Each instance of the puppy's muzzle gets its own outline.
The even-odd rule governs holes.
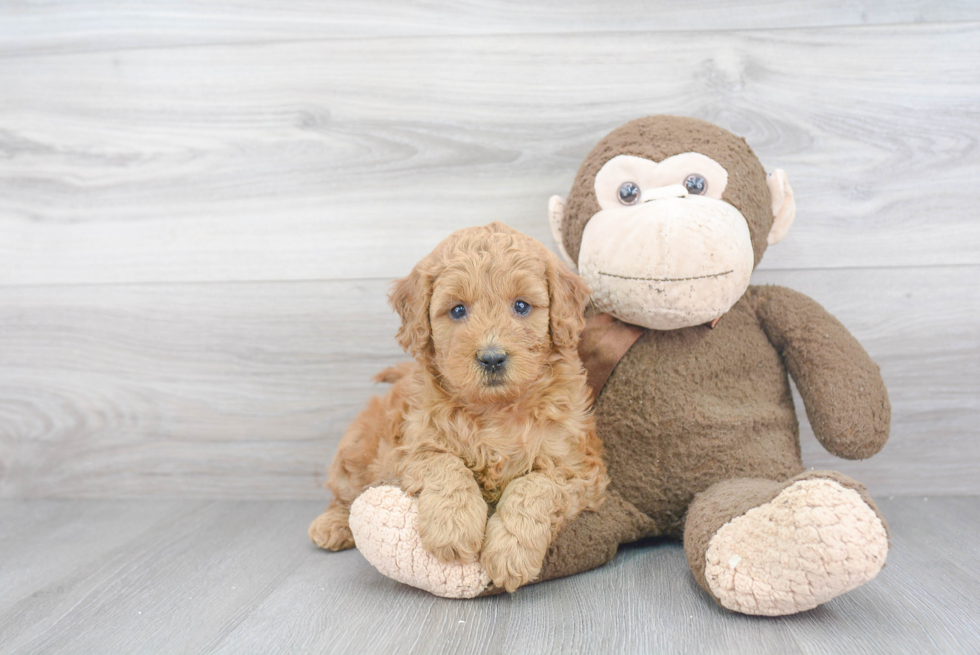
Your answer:
[[[490,374],[499,374],[504,369],[507,359],[507,355],[504,351],[494,348],[483,350],[478,352],[476,357],[479,364],[486,373]]]

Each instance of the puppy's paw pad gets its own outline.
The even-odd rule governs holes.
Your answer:
[[[395,486],[381,486],[368,489],[355,500],[350,511],[350,526],[358,549],[377,570],[388,577],[439,596],[451,598],[472,598],[484,591],[490,583],[490,578],[479,563],[441,562],[423,547],[419,534],[419,518],[417,501]]]
[[[879,517],[857,492],[829,479],[800,480],[786,488],[770,502],[755,508],[725,524],[711,539],[706,555],[706,578],[711,591],[725,607],[741,613],[763,615],[786,615],[813,608],[872,579],[884,565],[888,549],[887,533]]]

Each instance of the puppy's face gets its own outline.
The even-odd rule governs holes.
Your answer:
[[[477,401],[505,400],[520,395],[541,373],[551,350],[549,310],[550,304],[544,263],[508,254],[504,249],[490,246],[484,253],[458,253],[434,281],[429,313],[432,334],[433,362],[447,387]]]
[[[396,283],[389,300],[403,320],[397,337],[402,346],[430,368],[445,388],[476,403],[503,402],[521,395],[550,366],[549,359],[554,352],[572,356],[584,325],[583,308],[589,294],[588,287],[540,243],[499,223],[454,232],[414,268],[411,274]]]

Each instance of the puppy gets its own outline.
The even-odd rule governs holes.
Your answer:
[[[416,360],[383,371],[375,380],[394,383],[387,396],[373,398],[344,435],[330,470],[327,486],[335,496],[327,510],[310,525],[309,536],[320,547],[338,551],[355,545],[348,522],[350,504],[368,487],[383,480],[396,483],[418,499],[419,534],[422,545],[441,561],[480,561],[495,584],[511,592],[538,576],[547,550],[559,528],[583,510],[595,510],[603,500],[608,481],[590,410],[592,400],[577,350],[589,288],[540,243],[500,223],[454,232],[394,286],[388,300],[403,320],[396,339]]]

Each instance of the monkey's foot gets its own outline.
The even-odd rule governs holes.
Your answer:
[[[417,500],[393,485],[369,488],[357,498],[351,506],[349,523],[357,548],[376,569],[388,577],[439,596],[450,598],[472,598],[486,590],[490,583],[490,577],[479,563],[441,562],[423,548],[419,535]]]
[[[857,492],[829,479],[804,479],[790,485],[769,502],[753,509],[723,525],[711,539],[706,554],[706,579],[712,592],[724,607],[741,613],[770,616],[791,614],[813,608],[872,579],[884,565],[888,549],[888,538],[884,525],[874,510],[865,503]]]

